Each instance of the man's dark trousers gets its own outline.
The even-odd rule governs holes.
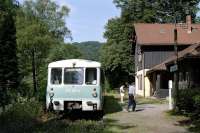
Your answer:
[[[129,94],[128,108],[128,111],[132,105],[132,110],[135,111],[136,105],[135,99],[133,94]]]

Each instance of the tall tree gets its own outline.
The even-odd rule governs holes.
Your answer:
[[[27,21],[26,16],[21,16],[18,14],[17,20],[16,25],[17,23],[17,36],[18,52],[20,67],[20,72],[27,72],[32,71],[32,79],[34,92],[35,96],[38,90],[38,81],[37,77],[38,77],[40,72],[39,72],[41,64],[44,63],[45,59],[47,56],[50,48],[55,42],[51,34],[48,29],[48,28],[45,24],[34,17],[28,20]],[[26,73],[29,74],[31,73]]]
[[[133,57],[131,51],[132,53],[132,41],[131,41],[133,29],[131,24],[124,24],[121,18],[115,18],[109,20],[106,26],[106,31],[103,36],[107,39],[107,43],[102,46],[101,51],[101,60],[105,73],[108,78],[107,79],[111,84],[111,86],[116,87],[123,82],[127,82],[129,80],[133,80],[133,76],[131,76],[134,71]]]
[[[114,0],[114,4],[117,5],[115,6],[121,9],[121,17],[124,22],[128,22],[128,23],[132,21],[137,22],[155,22],[155,17],[156,19],[155,13],[156,15],[156,11],[155,7],[157,6],[156,0]]]
[[[59,44],[55,46],[53,46],[53,47],[50,51],[48,57],[48,61],[49,63],[55,61],[68,59],[81,58],[83,57],[83,54],[81,52],[76,46],[69,44],[59,43],[61,44]]]
[[[138,22],[147,22],[168,23],[172,22],[171,23],[175,21],[175,17],[178,22],[183,22],[185,21],[185,17],[187,14],[191,14],[191,15],[194,19],[196,16],[197,11],[199,10],[198,5],[200,1],[200,0],[114,0],[114,2],[118,8],[120,8],[122,10],[122,14],[121,15],[123,19],[129,22],[131,21]]]
[[[61,39],[59,40],[64,40],[64,38],[71,38],[71,34],[69,29],[66,27],[66,23],[65,20],[70,10],[67,6],[61,6],[61,7],[51,0],[26,0],[24,3],[24,7],[23,9],[26,14],[31,16],[33,15],[38,18],[43,22],[46,23],[49,29],[49,31],[53,33],[54,37]]]
[[[16,53],[16,30],[14,18],[15,14],[15,10],[14,10],[16,6],[12,0],[1,0],[0,3],[0,106],[4,106],[9,102],[8,93],[8,89],[11,88],[17,88],[18,74],[17,58]]]
[[[190,14],[192,17],[194,21],[199,9],[198,5],[200,1],[200,0],[165,0],[158,0],[157,10],[156,15],[159,21],[159,22],[166,23],[166,22],[171,23],[176,21],[177,22],[185,22],[186,15]]]
[[[66,6],[62,7],[58,6],[56,3],[51,0],[31,0],[29,1],[25,1],[20,10],[18,10],[16,23],[17,27],[17,43],[18,49],[19,65],[21,77],[21,90],[23,95],[32,96],[32,91],[33,89],[34,97],[39,95],[43,97],[45,84],[47,75],[46,70],[47,69],[49,52],[50,51],[58,46],[62,47],[65,38],[70,37],[70,33],[65,24],[65,18],[70,10]],[[31,90],[26,88],[32,88]]]

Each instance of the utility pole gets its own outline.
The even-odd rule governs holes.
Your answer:
[[[178,31],[176,26],[177,20],[177,11],[176,13],[177,5],[177,0],[176,0],[174,6],[174,26],[175,24],[174,33],[174,51],[176,58],[174,62],[174,66],[173,66],[169,69],[173,69],[169,71],[174,72],[174,83],[172,91],[173,103],[173,108],[176,112],[177,108],[178,96],[179,79],[178,64],[178,45],[177,47],[178,43]]]
[[[178,95],[179,82],[179,78],[178,65],[178,45],[177,47],[178,43],[178,34],[177,29],[175,24],[174,35],[174,50],[176,58],[174,62],[174,66],[173,66],[175,70],[174,71],[174,85],[172,93],[174,103],[173,104],[173,109],[176,110],[177,110]]]

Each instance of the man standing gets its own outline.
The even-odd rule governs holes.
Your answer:
[[[135,97],[135,86],[133,82],[132,84],[128,86],[128,93],[129,97],[128,106],[128,110],[129,112],[131,105],[132,107],[132,111],[135,111],[136,106]]]

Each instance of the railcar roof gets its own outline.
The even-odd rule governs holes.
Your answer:
[[[101,63],[95,61],[80,59],[69,59],[67,60],[62,60],[50,63],[50,64],[47,66],[51,68],[52,67],[101,67]]]

